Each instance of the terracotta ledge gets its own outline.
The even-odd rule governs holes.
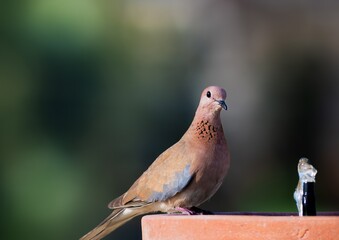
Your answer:
[[[195,216],[175,215],[149,215],[142,218],[142,239],[145,240],[236,240],[270,240],[274,239],[279,240],[303,239],[312,240],[330,240],[339,239],[339,213],[320,213],[316,216],[298,217],[288,213],[235,213],[236,215],[223,214],[219,213],[218,215],[199,215]]]

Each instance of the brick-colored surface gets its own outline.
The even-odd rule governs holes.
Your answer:
[[[339,216],[316,216],[308,217],[286,216],[256,216],[234,215],[207,215],[201,216],[163,215],[149,215],[142,218],[142,240],[295,240],[299,239],[316,240],[339,240]]]

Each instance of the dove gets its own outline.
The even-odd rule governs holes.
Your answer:
[[[216,86],[209,86],[202,92],[199,104],[192,122],[188,129],[179,141],[160,154],[150,166],[134,183],[124,194],[110,202],[108,206],[113,211],[107,218],[91,231],[81,238],[81,240],[96,240],[101,239],[128,221],[137,216],[155,212],[172,213],[179,213],[192,215],[202,213],[198,206],[213,196],[222,184],[224,178],[227,174],[230,164],[230,156],[220,117],[221,109],[227,110],[227,106],[225,102],[226,96],[226,92],[223,88]]]

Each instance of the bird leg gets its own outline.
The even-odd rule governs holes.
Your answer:
[[[207,210],[204,210],[197,207],[184,208],[182,207],[176,207],[175,210],[185,215],[212,215],[213,213]]]

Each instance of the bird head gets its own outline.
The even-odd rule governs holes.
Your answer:
[[[315,182],[315,177],[317,173],[317,170],[310,164],[308,159],[306,158],[302,158],[299,160],[298,167],[298,172],[300,180],[304,182]]]
[[[212,113],[215,112],[219,112],[223,109],[227,110],[227,106],[225,102],[226,96],[227,96],[226,92],[223,88],[216,86],[210,86],[206,88],[205,88],[203,92],[202,93],[198,109],[200,108],[207,111]]]

